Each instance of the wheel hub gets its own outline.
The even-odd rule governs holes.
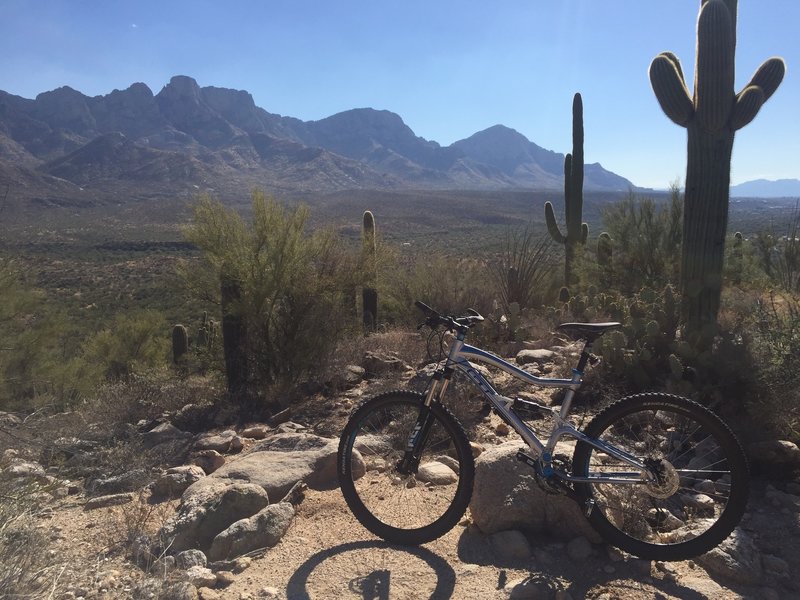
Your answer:
[[[670,497],[677,491],[680,486],[680,477],[677,471],[671,463],[664,459],[647,459],[645,462],[647,469],[643,474],[647,482],[645,487],[650,495],[656,498],[664,499]]]

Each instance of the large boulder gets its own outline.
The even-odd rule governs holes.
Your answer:
[[[565,496],[546,493],[537,485],[532,468],[517,459],[517,451],[528,448],[521,442],[512,440],[482,453],[476,461],[474,489],[470,509],[475,525],[486,534],[507,530],[517,530],[547,533],[566,541],[582,535],[592,542],[599,543],[602,539],[586,520],[578,504]]]
[[[255,550],[275,546],[281,539],[288,529],[295,514],[295,509],[293,505],[287,502],[281,502],[266,507],[252,517],[238,521],[216,536],[211,545],[208,555],[209,560],[216,561],[230,559]]]
[[[250,483],[235,483],[218,480],[216,486],[208,486],[192,494],[184,493],[177,514],[166,523],[161,532],[161,538],[171,540],[170,551],[177,552],[189,549],[198,549],[207,551],[215,537],[235,522],[253,515],[269,504],[267,492],[260,486]],[[211,478],[206,476],[201,482]]]
[[[332,487],[337,482],[336,463],[339,441],[299,432],[288,432],[273,436],[256,445],[253,452],[227,463],[208,476],[189,487],[184,494],[184,499],[202,493],[208,489],[218,489],[221,482],[243,482],[255,484],[266,490],[270,498],[280,499],[299,481],[303,481],[312,488],[321,489]]]

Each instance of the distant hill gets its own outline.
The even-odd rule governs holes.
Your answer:
[[[368,108],[353,109],[313,122],[269,113],[256,105],[248,91],[200,86],[190,77],[176,76],[156,95],[142,82],[92,98],[66,86],[43,93],[31,100],[0,91],[0,184],[30,198],[57,194],[61,200],[113,197],[115,202],[131,194],[150,194],[202,189],[247,189],[257,185],[269,191],[281,190],[330,192],[350,189],[485,190],[524,189],[559,191],[562,187],[564,155],[540,147],[512,129],[497,125],[445,147],[416,135],[396,113]],[[586,191],[626,191],[634,187],[630,181],[595,164],[585,166]]]
[[[748,181],[731,187],[731,196],[738,197],[767,198],[778,198],[782,197],[787,198],[795,197],[800,198],[800,180],[796,179],[784,179],[774,180],[758,179],[756,180]]]

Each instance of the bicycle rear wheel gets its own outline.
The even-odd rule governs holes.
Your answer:
[[[625,398],[607,407],[590,422],[584,433],[640,459],[646,466],[638,479],[650,481],[629,484],[577,483],[574,488],[589,512],[589,522],[609,543],[642,558],[664,560],[684,560],[708,551],[727,537],[737,525],[746,507],[749,483],[747,462],[739,443],[728,427],[715,414],[693,401],[666,394],[646,393]],[[628,464],[583,442],[578,442],[573,459],[573,473],[578,476],[631,474],[632,469]]]
[[[390,542],[411,545],[421,544],[439,537],[451,529],[463,515],[470,501],[474,476],[474,463],[469,442],[461,426],[445,407],[435,402],[430,408],[432,421],[421,451],[419,463],[410,470],[401,468],[406,449],[424,406],[424,395],[409,391],[394,391],[379,395],[363,404],[354,412],[341,435],[338,456],[338,476],[344,498],[356,518],[371,532]]]

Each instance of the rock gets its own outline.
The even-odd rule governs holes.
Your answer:
[[[176,567],[182,570],[186,570],[194,566],[207,567],[207,557],[202,551],[195,549],[190,549],[178,553],[175,557]]]
[[[223,600],[223,599],[219,592],[213,589],[209,588],[199,588],[198,591],[199,600]]]
[[[344,380],[347,384],[352,385],[360,383],[364,378],[366,374],[366,368],[355,365],[346,365],[344,375]]]
[[[314,489],[325,489],[336,485],[338,479],[336,469],[338,446],[338,440],[320,437],[309,434],[292,432],[273,436],[257,444],[252,452],[238,459],[227,463],[207,477],[190,486],[184,495],[191,495],[208,486],[217,486],[220,480],[228,481],[249,482],[260,486],[267,491],[269,497],[274,499],[283,497],[295,483],[302,480]]]
[[[571,540],[566,546],[567,553],[571,560],[575,562],[580,562],[585,560],[592,554],[592,548],[590,542],[586,537],[581,536]]]
[[[255,439],[259,440],[264,439],[268,435],[270,431],[270,427],[266,425],[259,424],[257,425],[253,425],[244,429],[240,431],[240,436],[246,438],[251,439]]]
[[[211,545],[209,552],[209,557],[212,561],[225,560],[259,549],[273,546],[277,544],[289,528],[295,513],[294,507],[288,503],[283,502],[268,506],[252,517],[238,521],[216,536]]]
[[[230,560],[214,561],[207,566],[216,572],[223,571],[230,571],[238,575],[251,566],[252,562],[252,558],[243,556]]]
[[[781,463],[779,464],[795,467],[800,466],[800,449],[797,445],[790,441],[782,440],[773,440],[751,443],[748,447],[748,452],[752,460],[756,462],[767,463]]]
[[[768,484],[765,494],[765,499],[769,501],[774,507],[783,507],[796,510],[800,508],[800,498],[795,495],[777,490],[772,486]]]
[[[520,365],[525,365],[535,363],[541,365],[553,361],[557,355],[554,351],[546,349],[524,349],[517,353],[515,360]]]
[[[88,500],[83,508],[86,510],[91,510],[124,504],[133,501],[134,497],[132,493],[122,493],[120,494],[115,494],[96,497]]]
[[[226,461],[225,457],[215,450],[203,450],[193,455],[192,464],[200,467],[207,475],[212,473],[224,465]]]
[[[713,575],[717,575],[731,581],[747,585],[752,585],[759,582],[763,574],[760,555],[751,538],[740,529],[736,529],[731,535],[718,546],[710,551],[696,558],[695,561]]]
[[[197,566],[193,566],[186,570],[185,579],[196,587],[213,587],[217,581],[217,576],[211,570],[206,567]]]
[[[762,564],[764,569],[768,572],[780,575],[787,575],[789,572],[789,565],[785,560],[777,556],[766,554],[762,556]]]
[[[194,494],[187,495],[194,485],[185,492],[176,515],[169,520],[161,530],[162,539],[171,540],[171,551],[176,552],[191,549],[207,550],[216,536],[238,520],[249,517],[256,513],[268,505],[268,496],[262,487],[249,483],[232,483],[218,480],[219,487],[209,486],[201,490],[196,490]],[[209,476],[197,483],[209,480]]]
[[[533,469],[516,459],[517,450],[526,448],[522,442],[510,441],[485,451],[477,459],[473,494],[470,509],[474,522],[481,531],[488,534],[510,529],[526,531],[551,533],[567,540],[582,535],[593,543],[599,543],[602,539],[588,523],[577,504],[565,496],[546,494],[535,481]]]
[[[100,478],[92,480],[87,484],[87,488],[90,493],[98,495],[108,495],[137,490],[147,483],[150,479],[150,475],[145,469],[135,469],[110,477]]]
[[[12,428],[21,425],[23,421],[21,418],[11,413],[0,411],[0,427]]]
[[[510,600],[548,600],[552,595],[552,590],[550,585],[547,581],[537,578],[536,579],[528,577],[522,579],[518,579],[508,582],[504,589],[508,592]]]
[[[422,464],[418,467],[417,480],[434,485],[446,485],[457,482],[458,477],[451,467],[438,461],[434,461]]]
[[[198,452],[206,450],[214,450],[221,453],[233,452],[234,453],[240,451],[243,445],[241,440],[234,430],[227,430],[214,434],[203,434],[195,441],[193,449]]]
[[[33,479],[42,482],[47,482],[47,475],[43,467],[38,462],[25,460],[16,457],[10,459],[8,466],[3,469],[5,473],[13,477],[20,478]]]
[[[398,356],[392,353],[379,353],[369,351],[365,353],[362,363],[366,377],[375,377],[390,372],[404,371],[410,368],[407,364],[402,361]]]
[[[154,497],[159,498],[173,498],[180,497],[185,490],[191,485],[206,475],[204,471],[201,467],[194,465],[186,465],[170,468],[151,485],[151,492]]]
[[[142,434],[142,443],[145,449],[150,449],[162,443],[187,440],[192,437],[190,433],[181,431],[170,423],[166,422],[158,425],[146,433]]]
[[[495,533],[490,536],[490,542],[496,554],[502,559],[509,561],[518,561],[530,558],[532,551],[529,543],[524,534],[516,530],[508,530]]]

